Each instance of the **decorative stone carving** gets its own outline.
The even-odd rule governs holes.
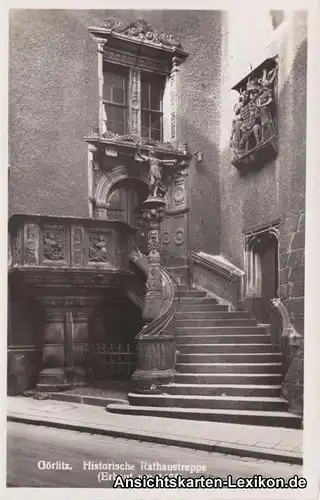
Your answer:
[[[234,108],[235,116],[233,120],[230,138],[230,146],[232,149],[235,167],[240,163],[235,161],[247,155],[247,162],[250,161],[249,153],[256,150],[264,149],[263,146],[266,142],[273,147],[273,139],[277,136],[276,125],[276,116],[274,104],[274,100],[277,70],[276,62],[270,59],[254,71],[234,88],[239,92],[239,99]]]
[[[170,76],[170,100],[171,108],[170,117],[171,139],[176,139],[176,123],[177,101],[177,74],[179,69],[178,67],[181,61],[177,57],[173,57],[173,64]]]
[[[154,203],[159,205],[155,208],[149,208],[151,198],[148,198],[144,203],[145,206],[143,216],[148,228],[148,269],[147,292],[145,300],[145,306],[143,316],[146,321],[150,321],[158,317],[163,306],[164,300],[162,289],[160,259],[160,224],[163,218],[161,199],[154,198]]]
[[[173,193],[173,198],[174,206],[178,206],[179,207],[184,205],[185,201],[184,177],[183,175],[182,175],[178,175],[174,178]]]
[[[98,233],[96,234],[91,234],[89,237],[89,260],[95,262],[108,262],[108,239],[105,233]]]
[[[120,63],[125,65],[148,70],[157,71],[163,73],[169,73],[169,68],[168,64],[164,62],[147,59],[148,58],[138,57],[126,53],[122,53],[115,50],[105,49],[103,55],[105,61]]]
[[[140,135],[140,130],[141,120],[140,111],[141,89],[140,70],[135,69],[131,69],[131,126],[132,134]]]
[[[12,265],[19,264],[21,263],[21,230],[22,229],[18,228],[15,235],[12,238],[11,249],[12,261]]]
[[[145,20],[141,19],[131,22],[127,22],[110,19],[104,21],[104,27],[112,33],[120,34],[132,40],[138,40],[150,44],[157,45],[160,47],[166,46],[172,48],[176,48],[181,47],[180,41],[171,34],[157,33]]]
[[[38,233],[39,229],[37,225],[29,223],[25,225],[25,233],[24,243],[25,241],[24,250],[24,258],[25,264],[30,265],[38,265]]]
[[[72,259],[73,265],[79,266],[83,265],[83,253],[84,243],[83,228],[80,226],[73,226],[72,229]]]
[[[162,237],[161,239],[162,243],[166,245],[170,243],[171,239],[171,236],[169,232],[166,231],[162,233]]]
[[[176,233],[174,239],[174,243],[179,246],[184,244],[185,236],[185,232],[183,228],[178,228],[176,231]]]
[[[66,228],[62,226],[45,226],[43,232],[43,252],[45,260],[60,261],[65,260],[66,256]]]
[[[98,152],[97,147],[91,144],[90,144],[88,148],[90,155],[90,163],[93,170],[99,170],[99,163]]]

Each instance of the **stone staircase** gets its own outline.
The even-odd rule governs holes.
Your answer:
[[[182,289],[180,293],[180,306],[176,316],[176,345],[177,351],[176,374],[174,382],[163,386],[161,394],[143,394],[129,393],[128,397],[130,405],[122,406],[121,413],[137,414],[190,419],[297,428],[301,428],[301,418],[288,412],[288,402],[281,397],[282,367],[282,355],[278,347],[271,343],[267,325],[260,325],[244,311],[230,311],[226,305],[219,305],[216,299],[209,297],[203,291]],[[117,405],[110,405],[108,411],[118,412]]]

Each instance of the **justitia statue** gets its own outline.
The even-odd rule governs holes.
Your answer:
[[[173,166],[177,164],[177,160],[161,160],[156,157],[156,153],[154,148],[151,148],[148,156],[141,154],[139,147],[139,144],[137,144],[137,153],[140,158],[145,161],[148,161],[150,169],[149,172],[149,197],[162,197],[166,194],[166,189],[162,182],[162,170],[161,165],[169,165]]]

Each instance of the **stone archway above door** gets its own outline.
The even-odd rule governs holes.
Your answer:
[[[102,174],[94,190],[94,195],[91,200],[93,202],[94,206],[93,214],[94,218],[112,220],[123,220],[123,222],[127,222],[125,214],[121,212],[121,207],[112,206],[110,202],[110,198],[119,185],[119,188],[123,182],[121,181],[128,181],[125,186],[129,186],[129,182],[131,181],[133,186],[140,184],[144,187],[147,197],[148,181],[148,171],[143,169],[139,172],[139,176],[134,176],[129,174],[129,170],[127,166],[115,167],[111,172],[103,173]]]

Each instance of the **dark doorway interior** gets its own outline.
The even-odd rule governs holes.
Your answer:
[[[123,295],[114,292],[108,294],[103,304],[94,311],[90,318],[89,325],[89,351],[88,362],[92,379],[93,381],[102,380],[129,380],[136,366],[136,354],[135,337],[142,327],[142,315],[141,311],[130,299]]]

